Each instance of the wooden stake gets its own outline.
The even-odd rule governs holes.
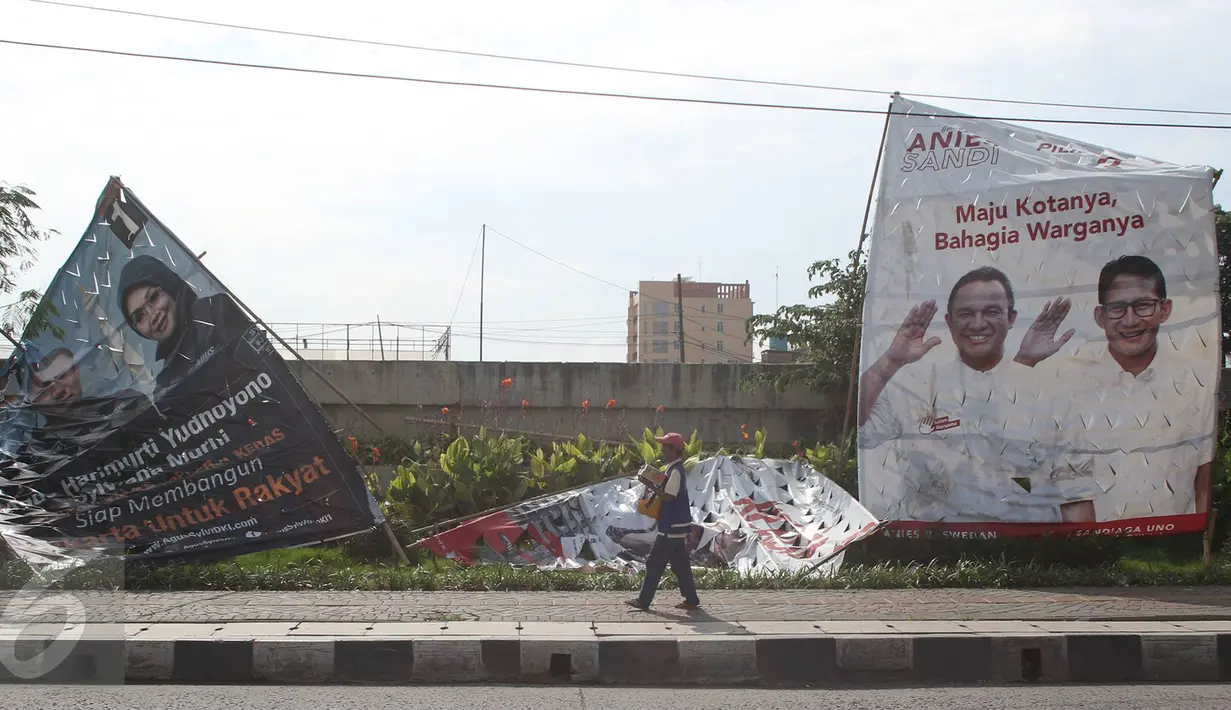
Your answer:
[[[440,522],[435,524],[412,530],[409,534],[417,537],[424,533],[432,533],[444,527],[456,525],[510,509],[534,499],[528,499],[496,507],[490,509]],[[624,473],[595,481],[584,483],[537,497],[556,496],[591,486],[635,476],[635,473]]]
[[[1212,569],[1214,561],[1213,545],[1218,509],[1211,507],[1207,517],[1207,524],[1203,536],[1203,561],[1204,567],[1207,572]]]
[[[410,562],[408,556],[398,540],[387,519],[381,523],[380,527],[385,533],[394,551],[398,562],[409,566]],[[372,491],[378,501],[385,499],[385,493],[381,488],[378,481],[369,480],[367,471],[365,466],[358,460],[358,456],[356,451],[356,458],[362,476],[367,486],[376,489]]]

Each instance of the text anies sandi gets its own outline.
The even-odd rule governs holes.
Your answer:
[[[1110,217],[1089,217],[1099,208],[1114,209],[1118,200],[1108,191],[1090,194],[1077,192],[1068,196],[1039,198],[1030,197],[1016,198],[1010,203],[979,206],[975,204],[959,205],[954,208],[957,225],[971,224],[970,229],[963,225],[959,234],[938,231],[934,234],[936,251],[979,248],[995,251],[1004,245],[1017,244],[1021,238],[1021,231],[1001,223],[998,228],[996,223],[1013,218],[1038,218],[1025,222],[1026,232],[1032,242],[1039,241],[1071,239],[1075,242],[1081,242],[1092,236],[1105,235],[1124,237],[1128,232],[1145,228],[1144,216],[1133,214]],[[1065,215],[1059,219],[1052,219],[1050,215]],[[991,228],[981,232],[982,226]]]
[[[173,469],[183,466],[229,444],[231,438],[222,430],[188,451],[178,452],[173,451],[216,423],[237,416],[239,408],[254,400],[273,384],[271,377],[262,372],[242,389],[211,408],[195,415],[185,423],[160,432],[137,449],[114,461],[90,473],[66,478],[61,483],[64,492],[71,497],[84,497],[92,501],[131,486],[154,478],[166,472],[162,465],[150,465],[163,451],[160,439],[172,450],[166,455],[165,465]],[[122,473],[139,469],[121,482]]]

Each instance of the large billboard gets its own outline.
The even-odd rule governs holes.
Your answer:
[[[1201,530],[1208,514],[1220,361],[1218,275],[1211,168],[1174,165],[1000,122],[976,119],[895,96],[891,109],[874,226],[870,235],[858,405],[860,499],[873,514],[903,530],[939,526],[950,534],[1029,534],[1049,531],[1141,535]]]
[[[254,322],[192,253],[117,179],[112,177],[98,202],[90,226],[50,286],[6,365],[7,394],[0,418],[0,535],[9,548],[33,566],[63,565],[112,553],[147,559],[196,560],[315,542],[370,530],[383,519],[357,467],[320,411]]]

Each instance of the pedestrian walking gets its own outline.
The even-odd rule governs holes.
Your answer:
[[[672,432],[656,439],[662,445],[663,459],[669,462],[666,467],[664,479],[660,487],[647,480],[662,501],[657,521],[657,534],[646,562],[646,575],[639,597],[625,602],[629,606],[644,611],[650,607],[665,569],[669,565],[677,578],[683,599],[675,608],[693,611],[701,607],[695,586],[687,544],[687,539],[693,523],[689,498],[685,479],[687,473],[682,461],[686,443],[680,434]]]

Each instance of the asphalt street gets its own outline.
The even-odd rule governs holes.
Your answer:
[[[682,710],[798,710],[802,708],[841,708],[845,710],[885,710],[935,708],[950,710],[1044,710],[1050,708],[1093,710],[1204,710],[1225,705],[1231,694],[1229,685],[1161,685],[1077,686],[994,688],[942,688],[875,690],[772,690],[478,687],[302,687],[271,686],[6,686],[0,687],[5,706],[25,710],[106,710],[174,707],[178,710],[300,710],[307,707],[335,710],[434,710],[456,707],[514,710],[625,710],[642,707],[670,707]]]

